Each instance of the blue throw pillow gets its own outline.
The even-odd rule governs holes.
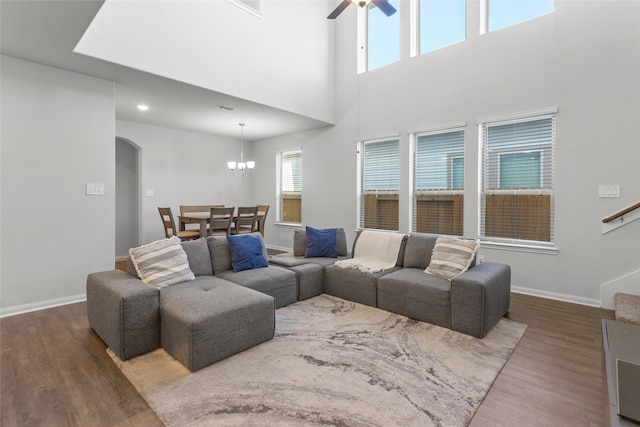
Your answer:
[[[306,258],[313,257],[325,257],[336,258],[338,257],[336,240],[337,232],[337,228],[327,229],[318,229],[306,226],[306,235],[307,245],[304,257]]]
[[[256,235],[228,235],[227,240],[231,256],[231,261],[234,273],[249,269],[259,268],[268,266],[268,261],[264,255],[262,244],[260,237]]]

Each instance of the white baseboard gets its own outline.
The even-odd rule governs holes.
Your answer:
[[[32,303],[0,309],[0,318],[17,315],[40,310],[61,306],[84,301],[86,300],[86,294],[80,294],[76,295]]]
[[[534,296],[566,302],[568,302],[583,305],[601,308],[601,304],[600,300],[589,298],[580,297],[572,295],[534,289],[515,286],[511,286],[511,291],[517,293]]]

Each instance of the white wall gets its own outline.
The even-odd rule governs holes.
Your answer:
[[[138,148],[127,140],[120,138],[116,138],[116,162],[115,166],[116,170],[115,177],[116,186],[115,195],[116,198],[115,203],[116,210],[115,217],[115,258],[127,257],[129,248],[135,247],[139,245],[138,239],[139,235],[138,228],[139,222],[138,218],[139,214],[138,157]]]
[[[86,277],[89,272],[113,269],[114,239],[114,146],[114,83],[91,77],[2,56],[1,61],[1,209],[0,314],[36,308],[42,300],[52,305],[84,298]],[[105,195],[89,196],[85,194],[86,183],[104,183]]]
[[[487,261],[505,262],[512,266],[514,289],[539,295],[596,305],[600,305],[600,285],[640,269],[640,221],[605,235],[601,235],[601,219],[640,201],[640,129],[638,125],[640,108],[640,2],[557,1],[557,12],[521,24],[481,36],[470,30],[465,42],[414,58],[404,58],[398,63],[354,77],[355,15],[340,16],[337,37],[337,123],[334,128],[301,135],[280,137],[255,144],[256,159],[263,163],[272,158],[275,152],[293,145],[303,145],[303,222],[310,225],[345,226],[348,231],[355,228],[355,133],[364,138],[399,132],[401,140],[401,231],[409,232],[408,130],[466,121],[465,235],[478,236],[478,120],[550,107],[558,107],[557,122],[555,233],[558,255],[548,255],[482,248]],[[620,184],[623,197],[612,199],[598,199],[599,184]],[[282,232],[266,236],[268,243],[285,246],[290,233]],[[477,22],[478,16],[477,3],[469,11],[470,23]],[[256,189],[267,191],[266,179],[261,179]],[[359,103],[354,113],[352,100],[359,92]],[[405,25],[409,16],[402,14]]]
[[[116,135],[129,140],[139,146],[140,196],[140,243],[147,243],[164,237],[164,231],[157,209],[159,207],[171,207],[175,218],[179,213],[179,205],[220,204],[230,206],[255,205],[262,202],[260,197],[255,198],[252,189],[253,176],[242,178],[233,177],[226,167],[226,162],[230,160],[238,160],[240,156],[240,140],[124,121],[116,121]],[[252,155],[250,144],[245,144],[245,158],[250,159]],[[255,171],[272,166],[258,163]],[[147,190],[153,190],[153,196],[147,196]]]
[[[333,5],[325,1],[311,0],[282,1],[262,0],[261,5],[261,16],[257,17],[227,1],[155,2],[127,1],[111,1],[105,2],[74,51],[129,67],[325,121],[332,122],[334,117],[334,88],[333,22],[326,19]]]
[[[640,220],[604,235],[601,231],[601,219],[640,200],[640,172],[635,163],[640,156],[640,31],[640,2],[557,1],[557,13],[482,36],[470,34],[467,42],[357,76],[355,72],[355,8],[348,8],[336,23],[336,126],[247,144],[246,151],[258,164],[251,178],[232,178],[223,165],[240,154],[238,140],[114,120],[113,83],[2,56],[1,206],[0,315],[52,302],[66,302],[83,296],[86,273],[113,268],[115,225],[114,200],[115,136],[126,138],[140,147],[140,243],[163,237],[156,207],[167,204],[177,211],[179,204],[271,204],[265,239],[270,246],[291,247],[292,229],[275,225],[275,152],[303,146],[303,223],[319,227],[344,226],[351,244],[356,226],[356,138],[400,132],[402,165],[408,165],[408,129],[467,121],[465,235],[477,236],[477,119],[557,106],[556,238],[557,256],[482,248],[487,261],[509,262],[513,270],[513,287],[518,290],[590,304],[600,304],[600,285],[628,276],[640,268]],[[408,231],[408,167],[402,167],[401,231]],[[598,184],[620,184],[622,198],[598,199]],[[105,196],[85,196],[86,182],[105,182]],[[147,189],[154,189],[153,197],[144,196]]]

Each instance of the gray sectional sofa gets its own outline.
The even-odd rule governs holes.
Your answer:
[[[483,338],[508,310],[510,294],[510,267],[504,264],[486,263],[475,265],[450,281],[424,272],[429,263],[438,235],[413,233],[403,239],[398,255],[396,266],[382,272],[369,273],[333,265],[338,259],[350,259],[344,229],[336,229],[337,258],[317,257],[305,258],[306,236],[304,229],[296,229],[293,252],[271,257],[266,267],[233,272],[230,249],[225,236],[216,236],[180,243],[195,279],[162,288],[150,286],[133,274],[115,270],[88,274],[86,285],[88,318],[91,328],[121,360],[125,360],[161,347],[190,370],[194,371],[236,353],[273,338],[275,330],[275,309],[323,293],[362,303],[478,337]],[[265,258],[267,253],[260,234],[260,238]]]
[[[432,253],[439,235],[422,233],[412,233],[407,235],[399,250],[396,266],[382,272],[368,273],[353,269],[337,267],[332,261],[307,259],[324,265],[324,292],[345,299],[376,307],[415,319],[451,329],[480,338],[485,336],[509,309],[511,271],[509,265],[489,262],[475,265],[475,258],[470,269],[451,280],[425,273],[425,269],[429,266]],[[297,229],[294,235],[294,253],[273,256],[269,262],[286,266],[285,260],[303,262],[301,254],[305,245],[305,229]],[[358,237],[358,232],[351,251],[354,256]]]
[[[189,369],[194,371],[236,353],[273,338],[275,330],[275,309],[297,300],[297,278],[295,272],[276,266],[234,272],[226,236],[212,236],[208,238],[181,242],[195,279],[163,288],[154,288],[131,274],[116,270],[88,274],[86,286],[88,318],[91,327],[120,359],[126,360],[161,347]]]

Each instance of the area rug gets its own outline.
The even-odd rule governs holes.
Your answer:
[[[526,325],[503,319],[483,340],[381,310],[326,295],[320,296],[276,310],[276,333],[274,339],[200,370],[192,373],[161,349],[123,362],[110,352],[112,358],[162,421],[169,426],[403,426],[466,426],[524,333]]]

